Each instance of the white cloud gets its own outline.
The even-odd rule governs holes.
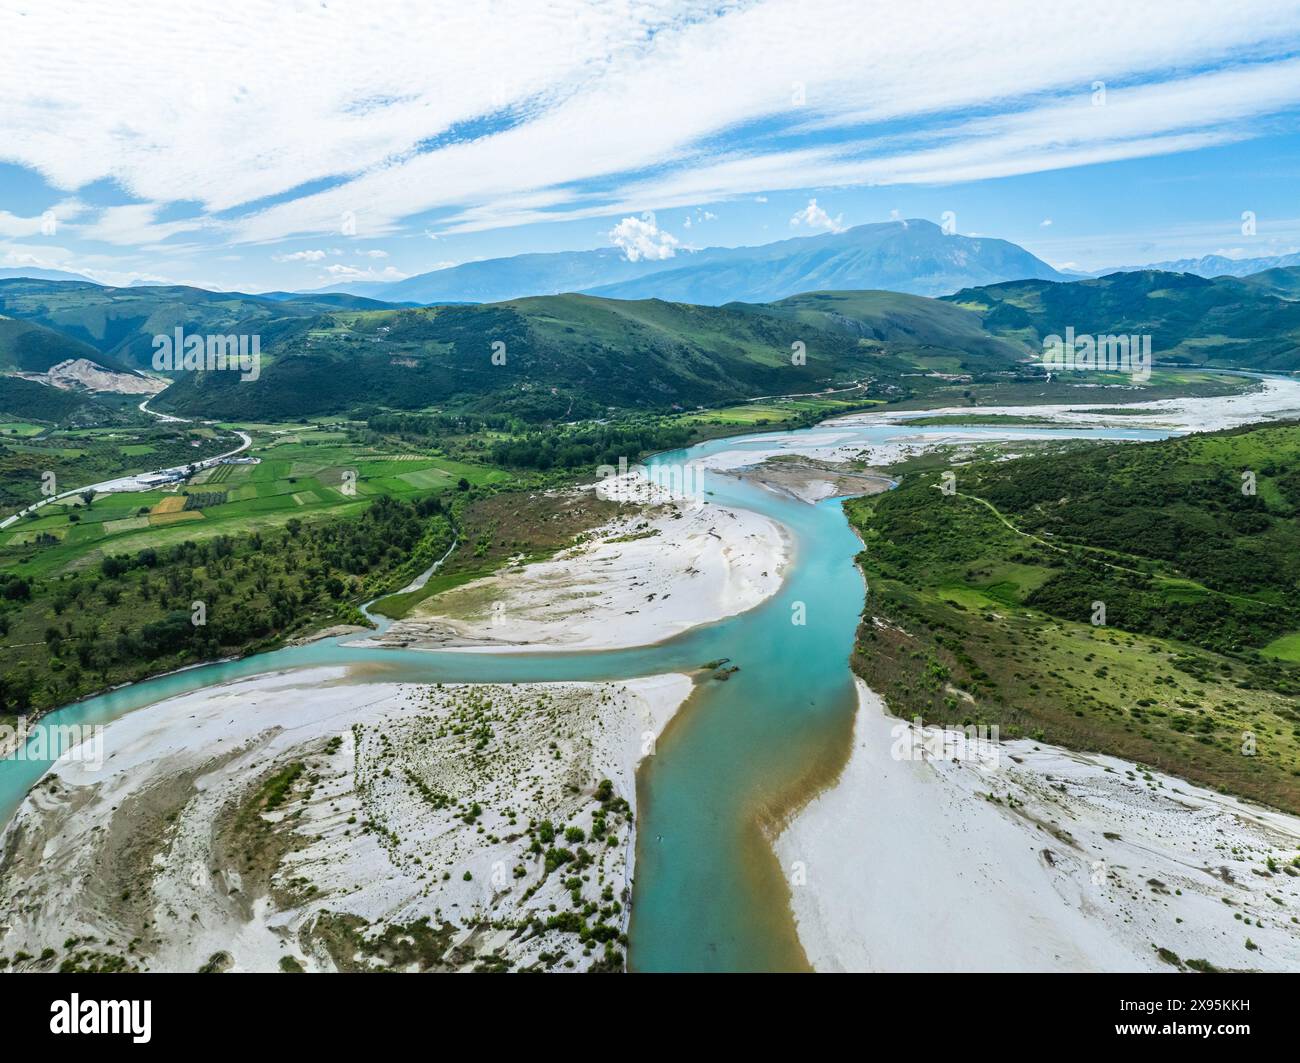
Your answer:
[[[842,222],[842,213],[833,218],[824,210],[818,206],[815,198],[810,198],[805,208],[795,213],[790,220],[791,226],[805,225],[809,228],[837,233],[845,231]]]
[[[380,249],[372,249],[362,253],[367,257],[374,259],[381,259],[389,257],[388,252]]]
[[[125,13],[90,0],[0,8],[0,159],[35,170],[69,193],[95,181],[112,181],[142,203],[108,209],[84,234],[117,245],[162,244],[181,232],[250,243],[337,232],[343,212],[352,211],[364,238],[390,232],[427,211],[451,216],[420,220],[416,231],[469,232],[558,218],[608,217],[785,190],[867,184],[950,183],[1213,146],[1268,132],[1265,117],[1300,103],[1297,61],[1260,62],[1292,49],[1300,28],[1300,7],[1291,0],[1145,0],[1093,0],[1032,5],[1016,0],[923,0],[907,5],[851,0],[766,0],[720,5],[707,0],[610,4],[597,0],[504,0],[492,5],[423,5],[410,0],[336,0],[328,5],[288,5],[262,0],[178,12],[171,0],[139,0]],[[778,148],[730,132],[761,121],[843,133]],[[470,138],[447,134],[506,110],[514,123]],[[159,223],[161,208],[183,201],[202,205],[199,218]],[[1092,108],[1090,85],[1107,82],[1106,106]],[[805,84],[806,104],[790,108],[793,81]],[[872,136],[877,122],[912,133]],[[501,77],[482,77],[485,55]]]
[[[0,211],[0,237],[9,238],[23,238],[42,235],[43,220],[42,216],[26,217],[18,216],[6,211]]]
[[[221,228],[220,223],[203,217],[197,217],[163,223],[155,220],[165,204],[147,202],[103,208],[93,222],[79,225],[78,234],[84,239],[124,246],[137,246],[160,243],[178,234]]]
[[[59,226],[75,219],[85,213],[87,206],[79,200],[73,198],[60,201],[38,215],[24,217],[0,209],[0,238],[19,238],[57,235]]]
[[[1042,228],[1050,227],[1053,223],[1052,219],[1046,218],[1039,223],[1039,227]]]
[[[641,260],[664,260],[674,257],[679,242],[675,236],[659,228],[652,215],[640,217],[624,217],[607,235],[613,244],[622,249],[627,260],[635,262]]]
[[[410,275],[390,266],[381,270],[377,270],[372,267],[364,269],[343,264],[329,264],[325,269],[329,277],[336,280],[380,281],[396,281],[404,279]]]
[[[311,249],[273,256],[274,261],[281,262],[293,262],[297,261],[310,262],[315,262],[324,259],[327,255],[327,251],[316,249]]]
[[[184,282],[139,269],[121,268],[114,259],[100,255],[78,255],[70,248],[49,244],[0,244],[0,268],[35,268],[59,270],[80,274],[94,281],[115,286],[126,286],[137,280],[171,284]],[[203,287],[214,287],[209,284],[202,284]]]

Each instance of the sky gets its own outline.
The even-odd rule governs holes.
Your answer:
[[[959,233],[1010,239],[1057,267],[1090,270],[1211,254],[1254,258],[1300,251],[1300,3],[1290,0],[1052,0],[852,0],[644,0],[477,0],[473,3],[324,0],[132,1],[0,0],[0,268],[61,268],[117,285],[143,281],[249,291],[310,289],[343,282],[393,280],[463,262],[528,252],[618,247],[628,256],[674,257],[696,247],[756,244],[902,217],[951,218]]]

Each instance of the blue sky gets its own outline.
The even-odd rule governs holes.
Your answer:
[[[1248,258],[1300,251],[1300,4],[1263,0],[1228,5],[1191,0],[1014,2],[779,0],[728,3],[504,0],[492,6],[341,0],[310,6],[236,0],[219,6],[142,1],[127,8],[52,0],[0,10],[0,266],[69,269],[114,284],[138,279],[248,290],[307,289],[343,281],[396,279],[454,263],[525,252],[619,246],[629,255],[679,256],[691,247],[754,244],[901,216],[938,219],[952,210],[959,232],[1012,239],[1055,265],[1091,269],[1215,253]],[[1241,231],[1244,211],[1256,217],[1254,234]]]

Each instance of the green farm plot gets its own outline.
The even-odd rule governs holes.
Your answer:
[[[292,425],[292,433],[280,433],[285,426],[267,426],[255,431],[250,456],[260,459],[257,464],[216,466],[205,470],[179,490],[100,495],[89,508],[77,496],[46,507],[38,518],[25,520],[8,538],[0,537],[0,555],[25,564],[27,573],[38,579],[96,566],[105,555],[131,555],[143,550],[226,535],[236,537],[283,527],[290,519],[314,520],[359,517],[380,495],[412,500],[434,493],[455,491],[461,478],[476,486],[509,483],[515,478],[502,470],[427,453],[403,452],[389,440],[376,445],[352,440],[334,425],[329,432]],[[188,513],[187,519],[165,522],[147,516],[163,499],[195,494],[225,494],[225,501]],[[118,434],[122,451],[143,463],[158,462],[163,452],[152,458],[144,452],[154,444],[128,432]],[[84,439],[107,442],[111,436],[101,433]]]
[[[1050,577],[1051,571],[1047,567],[1006,562],[988,564],[970,573],[972,582],[945,584],[935,589],[936,596],[945,601],[969,609],[1015,609],[1024,607],[1026,598]]]
[[[1280,637],[1263,647],[1260,651],[1265,655],[1287,661],[1300,663],[1300,632],[1294,632]]]
[[[714,409],[704,410],[680,415],[676,420],[688,424],[716,424],[746,426],[754,426],[766,423],[778,424],[804,414],[822,414],[861,408],[866,405],[877,404],[872,400],[864,400],[860,396],[850,401],[829,396],[825,398],[808,397],[752,402]]]
[[[399,474],[398,479],[416,488],[424,489],[443,486],[451,482],[452,478],[450,474],[440,469],[434,468],[429,468],[407,473]]]
[[[951,585],[938,588],[935,594],[942,600],[950,604],[954,604],[967,609],[984,609],[992,607],[998,604],[980,589],[965,585]]]
[[[109,534],[115,534],[149,527],[148,517],[129,517],[103,522],[103,531]]]
[[[30,437],[38,435],[45,431],[45,426],[22,422],[2,422],[0,426],[0,436]]]
[[[6,545],[15,546],[33,543],[44,537],[52,536],[58,539],[63,539],[68,529],[67,525],[53,527],[39,528],[32,526],[24,527],[8,539]]]
[[[226,464],[222,464],[205,471],[206,476],[203,483],[221,483],[229,480],[234,470],[243,467]]]
[[[109,524],[103,523],[78,523],[69,525],[64,541],[70,544],[85,544],[94,542],[110,534],[107,530]],[[147,518],[126,518],[126,520],[138,520],[147,526]]]

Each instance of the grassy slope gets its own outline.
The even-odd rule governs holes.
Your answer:
[[[30,321],[0,316],[0,370],[41,373],[62,362],[69,360],[86,359],[113,370],[126,371],[126,367],[114,358],[102,354],[90,345]]]
[[[859,558],[871,589],[853,665],[899,715],[951,723],[997,723],[1005,736],[1029,736],[1074,748],[1105,750],[1291,811],[1300,809],[1300,671],[1255,652],[1300,624],[1285,587],[1296,579],[1296,508],[1300,499],[1289,479],[1300,455],[1300,427],[1287,426],[958,467],[956,496],[937,490],[939,470],[909,476],[897,491],[846,504],[867,545]],[[1260,494],[1243,504],[1237,478],[1248,461],[1259,474]],[[1094,601],[1107,602],[1106,626],[1091,624]],[[1261,553],[1273,563],[1263,573],[1253,565]],[[1232,524],[1252,513],[1251,532]],[[1256,756],[1241,753],[1253,739]]]
[[[943,301],[882,291],[810,292],[771,303],[704,306],[655,300],[622,301],[574,295],[536,297],[495,304],[389,310],[361,300],[343,306],[305,297],[288,301],[178,287],[125,289],[25,280],[0,281],[0,313],[59,330],[66,339],[134,367],[149,365],[152,336],[181,327],[191,334],[255,334],[261,338],[262,377],[242,384],[234,373],[182,374],[156,408],[210,417],[274,421],[355,410],[359,403],[405,410],[429,408],[507,413],[534,423],[606,416],[610,409],[657,412],[732,404],[759,396],[819,391],[831,384],[872,379],[876,398],[928,400],[945,382],[929,373],[970,376],[978,388],[1001,378],[1004,384],[1033,385],[1023,361],[1038,350],[1041,335],[1070,323],[1097,331],[1155,331],[1158,358],[1292,369],[1300,306],[1257,284],[1208,282],[1175,274],[1133,274],[1074,284],[1019,282],[969,290]],[[492,362],[493,343],[505,343],[506,363]],[[802,344],[807,364],[791,364],[794,344]]]
[[[217,375],[182,379],[159,400],[158,407],[216,415],[276,419],[353,408],[361,396],[376,405],[405,409],[434,407],[514,414],[530,421],[606,416],[610,409],[667,411],[673,408],[734,403],[754,396],[811,391],[868,376],[899,379],[913,364],[892,351],[916,344],[893,318],[917,319],[917,331],[935,304],[915,297],[881,294],[879,301],[896,305],[889,323],[872,328],[837,311],[736,305],[718,308],[650,301],[624,302],[572,295],[541,297],[485,306],[449,306],[391,312],[334,313],[313,322],[309,331],[271,349],[273,358],[256,384],[243,384]],[[967,323],[961,339],[970,340],[973,315],[946,308],[942,317]],[[988,339],[980,356],[992,360],[1004,344]],[[505,363],[492,362],[493,343],[504,344]],[[807,362],[793,360],[795,343],[802,343]],[[999,364],[1013,361],[1007,346]],[[958,338],[943,349],[953,355]]]
[[[1069,325],[1079,334],[1151,334],[1155,363],[1200,364],[1282,371],[1297,370],[1295,352],[1300,335],[1300,303],[1278,294],[1278,287],[1226,277],[1207,279],[1187,274],[1141,271],[1070,283],[1020,281],[963,290],[943,300],[979,314],[987,331],[1024,344],[1030,350],[1040,353],[1042,337],[1051,334],[1063,335]]]
[[[327,296],[316,298],[302,296],[287,300],[274,300],[238,293],[213,292],[185,286],[151,286],[116,288],[83,283],[0,279],[0,314],[30,320],[100,353],[94,360],[111,367],[149,368],[153,336],[180,327],[193,334],[261,334],[263,349],[278,339],[301,330],[303,322],[336,308],[338,301],[365,306],[381,306],[373,301],[351,297]]]

